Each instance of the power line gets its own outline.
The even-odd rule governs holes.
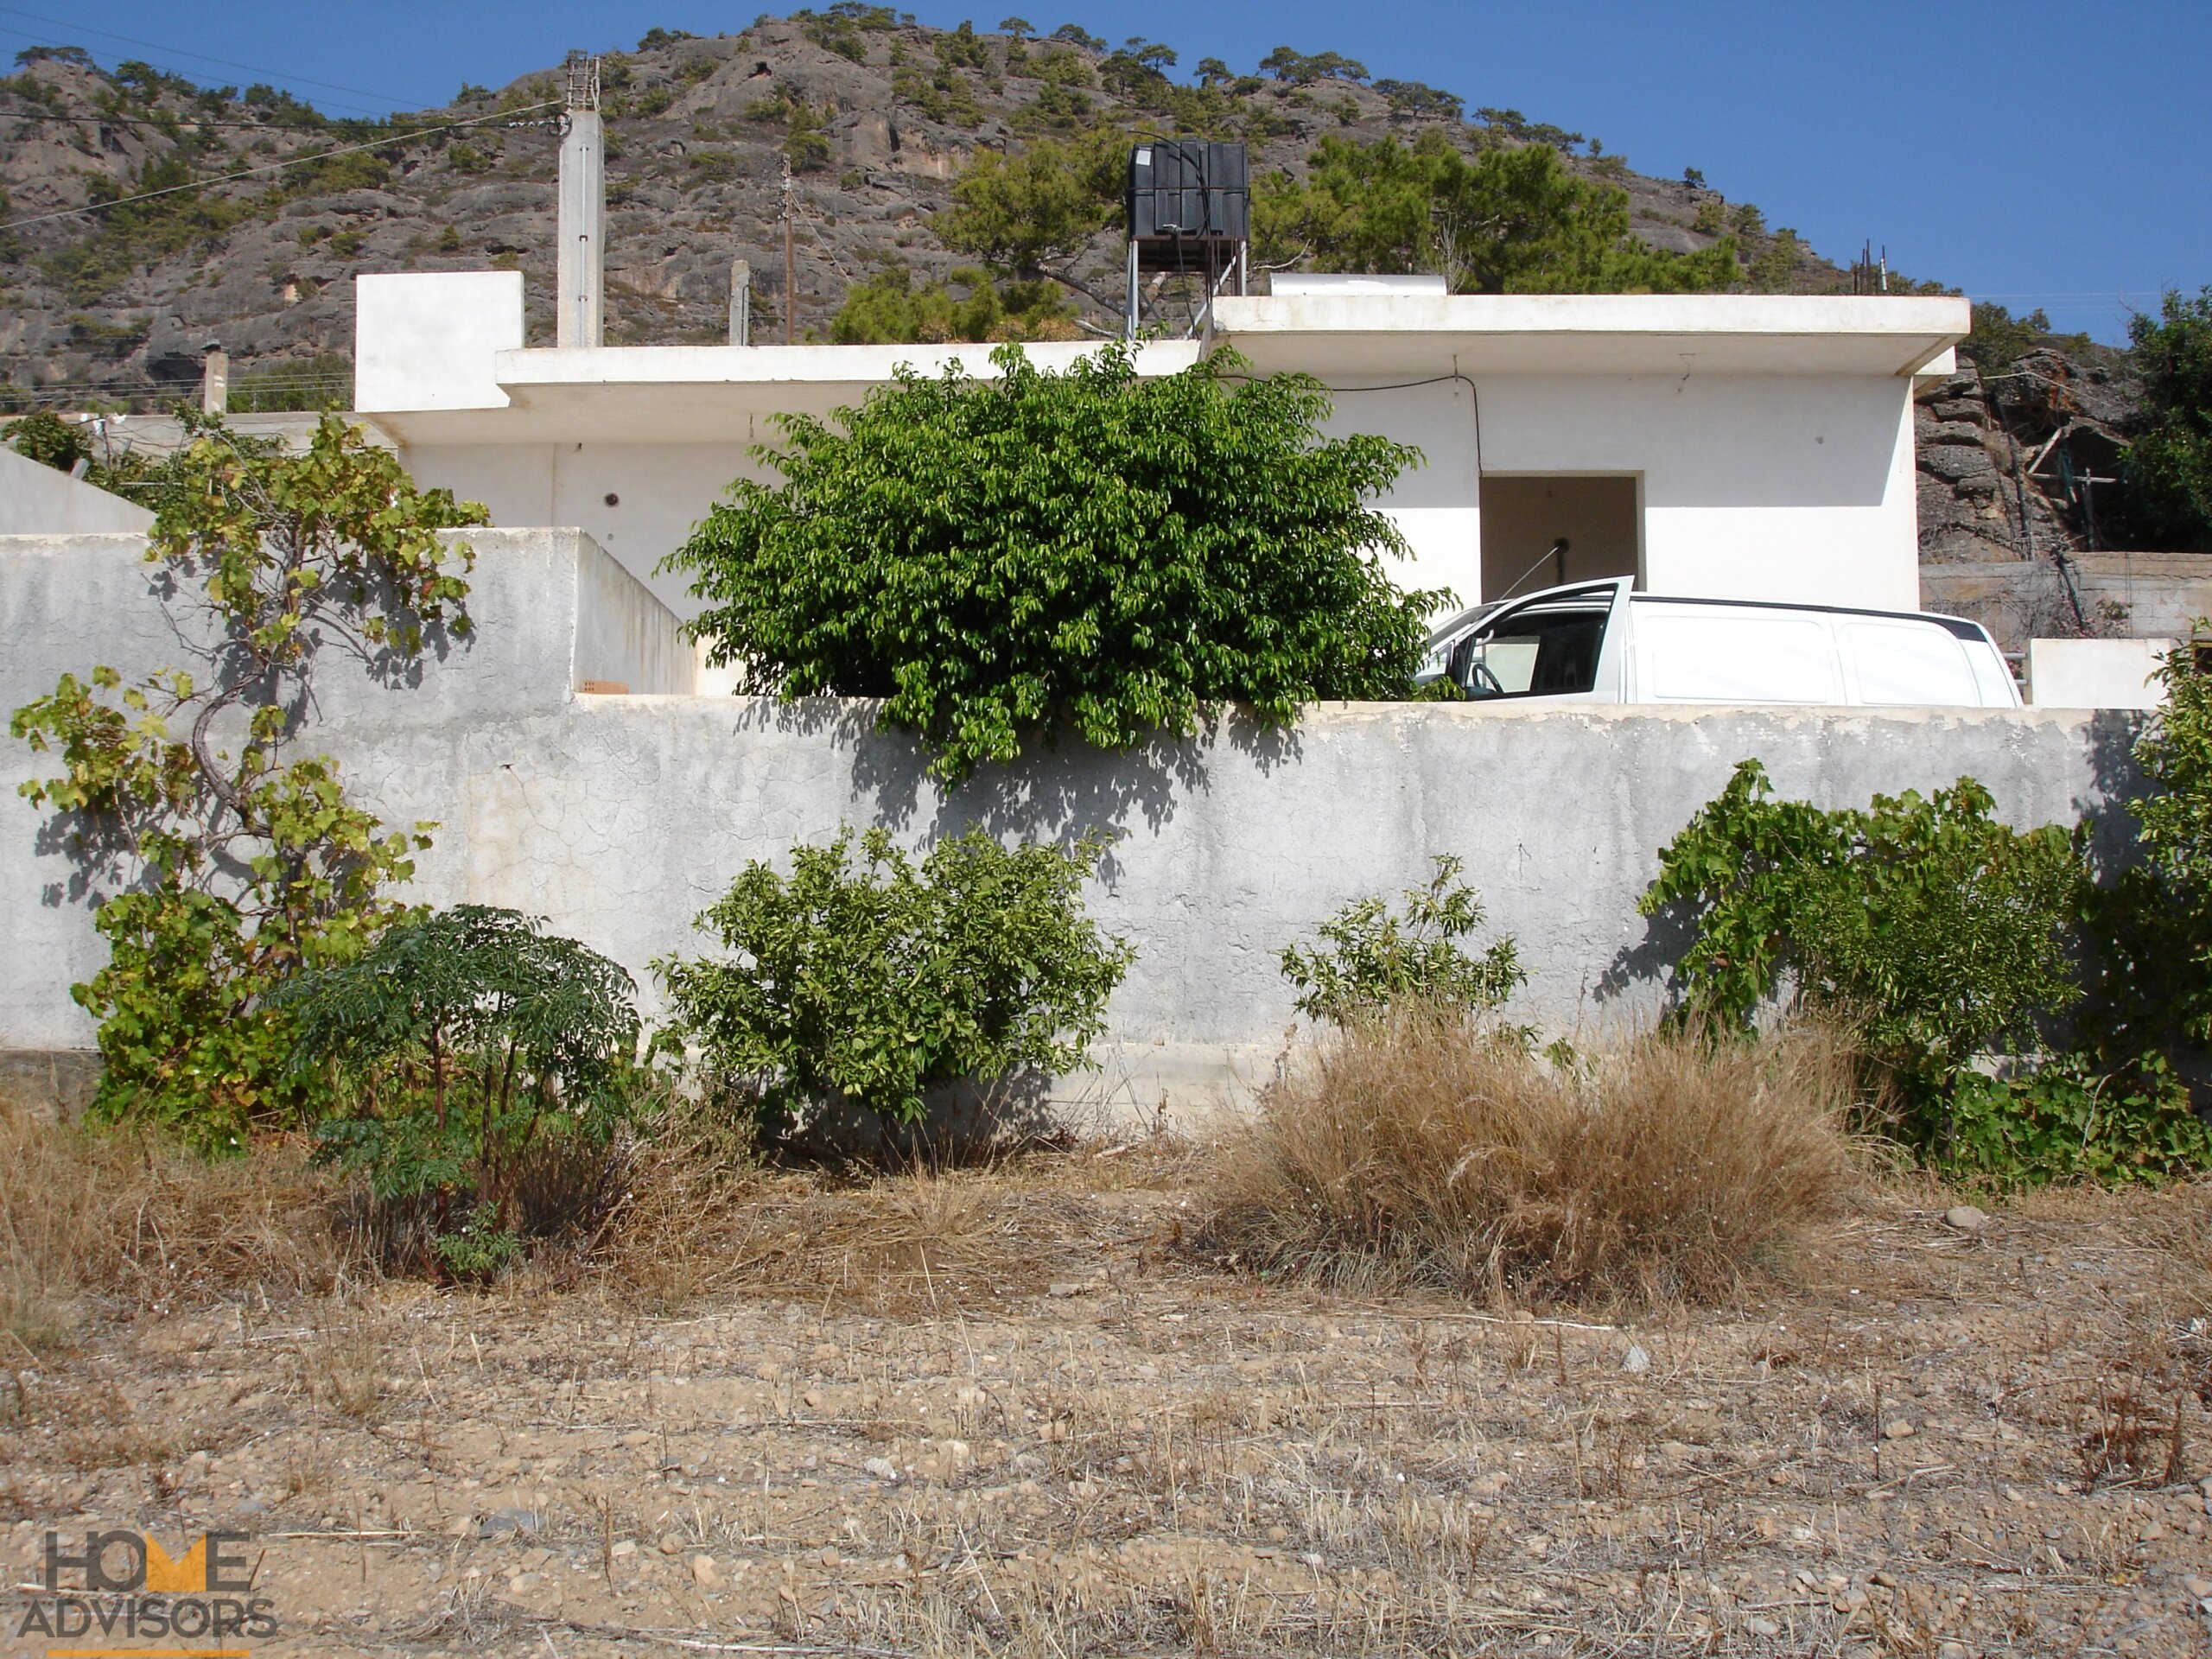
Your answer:
[[[273,122],[214,120],[191,114],[176,114],[167,119],[115,115],[98,111],[79,114],[59,113],[50,111],[0,111],[0,122],[22,122],[72,124],[124,125],[156,128],[167,131],[181,127],[231,130],[243,130],[273,135],[290,133],[314,134],[317,128],[289,126]]]
[[[302,85],[374,99],[397,106],[417,101],[417,107],[427,107],[418,101],[392,97],[388,93],[315,80],[280,70],[229,60],[92,28],[77,22],[34,14],[13,7],[0,5],[0,12],[79,34],[114,41],[221,67],[257,74],[270,74]]]
[[[10,230],[62,218],[85,215],[189,190],[194,190],[346,155],[378,149],[445,130],[460,130],[556,106],[559,100],[549,100],[513,111],[395,133],[370,142],[291,157],[235,172],[154,190],[0,223],[0,230]]]
[[[388,104],[372,105],[353,99],[324,95],[313,104],[302,99],[295,99],[301,108],[329,112],[329,119],[379,118],[391,106]],[[38,47],[50,46],[52,37],[0,23],[0,37],[29,41]],[[193,77],[206,75],[204,69],[188,72],[162,61],[149,60],[148,66],[164,73],[175,74],[197,87],[201,83]],[[99,59],[109,59],[118,67],[125,59],[115,48],[101,47],[92,55],[94,67],[99,67]],[[112,75],[113,68],[103,72]]]

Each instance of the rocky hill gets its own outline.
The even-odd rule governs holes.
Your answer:
[[[1655,247],[1685,253],[1735,237],[1749,287],[1811,293],[1872,289],[1871,273],[1825,260],[1750,204],[1727,202],[1694,172],[1669,181],[1637,173],[1601,143],[1416,83],[1375,79],[1338,54],[1271,54],[1265,74],[1239,75],[1211,59],[1177,79],[1172,50],[1139,40],[1114,49],[1070,25],[1050,38],[919,28],[886,9],[845,3],[708,39],[658,29],[601,64],[608,177],[607,340],[620,345],[723,340],[733,261],[750,261],[757,340],[820,337],[850,289],[890,266],[928,283],[969,264],[931,232],[954,180],[977,153],[1104,130],[1244,139],[1256,170],[1301,175],[1320,140],[1445,134],[1459,145],[1551,143],[1575,171],[1627,192],[1633,233]],[[531,339],[549,344],[561,72],[554,68],[381,123],[338,123],[270,88],[205,88],[141,64],[100,70],[81,51],[35,48],[0,86],[0,413],[36,406],[156,406],[195,383],[209,341],[231,353],[234,408],[297,408],[350,400],[353,282],[360,271],[516,267],[525,272]],[[1932,564],[2013,560],[2097,545],[2095,479],[2109,477],[2138,394],[2124,354],[2075,340],[2052,350],[2018,333],[1978,341],[1982,366],[1924,396],[1918,414],[1923,557]],[[1070,296],[1090,327],[1115,328],[1122,251],[1110,229],[1094,236],[1072,273],[1091,294]],[[797,288],[785,293],[782,228],[789,164]],[[67,211],[124,197],[139,198],[89,215]]]
[[[1481,130],[1565,147],[1575,169],[1618,182],[1630,193],[1635,232],[1655,246],[1689,251],[1732,231],[1769,287],[1847,289],[1851,277],[1749,209],[1693,184],[1639,175],[1595,143],[1501,110],[1471,125],[1456,96],[1408,83],[1351,79],[1357,67],[1323,54],[1313,78],[1232,76],[1219,64],[1201,65],[1205,86],[1168,79],[1159,49],[917,28],[877,9],[847,5],[709,39],[657,32],[602,65],[609,138],[608,340],[622,344],[722,339],[732,260],[753,263],[763,337],[778,338],[789,304],[800,337],[825,325],[849,287],[888,261],[926,281],[965,263],[938,244],[929,227],[955,176],[976,150],[1104,126],[1245,138],[1256,168],[1298,170],[1324,134],[1364,140],[1442,126],[1471,148]],[[129,64],[111,74],[66,53],[32,58],[0,87],[1,180],[15,227],[1,245],[0,382],[80,397],[196,378],[199,353],[213,339],[232,353],[234,376],[341,372],[351,342],[352,275],[362,271],[518,266],[527,274],[533,338],[550,337],[559,74],[550,70],[377,127],[337,124],[264,87],[237,97]],[[787,156],[796,165],[797,293],[782,294],[781,179]],[[98,200],[248,170],[251,175],[80,217],[44,217]],[[1109,296],[1121,287],[1121,255],[1110,232],[1096,238],[1094,288]],[[371,145],[301,167],[276,164],[354,145]]]

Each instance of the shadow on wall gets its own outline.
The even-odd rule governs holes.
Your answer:
[[[2107,709],[2096,711],[2090,717],[2085,745],[2093,779],[2093,791],[2088,799],[2076,798],[2075,809],[2088,827],[2088,855],[2092,871],[2104,880],[2141,860],[2137,820],[2125,805],[2146,793],[2145,782],[2133,753],[2149,716],[2139,711]]]
[[[1222,739],[1264,777],[1303,758],[1297,729],[1266,727],[1242,710],[1231,709],[1204,721],[1192,738],[1158,735],[1133,750],[1109,757],[1065,731],[1008,764],[987,766],[948,791],[928,776],[928,752],[906,733],[877,728],[877,702],[813,697],[786,704],[765,696],[737,699],[737,729],[828,738],[836,747],[850,753],[854,793],[874,799],[875,821],[898,832],[911,831],[925,821],[928,839],[948,837],[977,826],[995,837],[1018,836],[1068,846],[1092,830],[1128,830],[1138,818],[1156,833],[1173,817],[1179,797],[1205,792],[1211,785],[1204,753]],[[1100,870],[1109,880],[1116,874],[1110,852]]]
[[[216,754],[238,754],[245,747],[252,715],[266,707],[280,709],[288,763],[321,752],[310,729],[321,719],[316,678],[351,663],[367,683],[385,691],[415,690],[424,685],[426,668],[474,649],[476,633],[457,634],[443,620],[429,621],[400,601],[397,588],[388,581],[372,585],[368,602],[399,628],[411,628],[422,641],[420,653],[410,657],[392,639],[373,639],[327,616],[306,625],[307,652],[289,686],[262,673],[242,623],[226,617],[194,591],[213,573],[211,562],[156,565],[147,575],[144,593],[156,604],[173,649],[124,676],[124,689],[143,685],[149,676],[181,669],[202,691],[197,702],[172,713],[180,731],[195,712],[207,716],[207,747]],[[149,824],[118,821],[111,813],[76,809],[48,810],[34,834],[37,856],[66,858],[71,868],[67,880],[43,884],[40,901],[48,908],[89,902],[94,908],[114,894],[149,883],[139,846]],[[253,873],[218,841],[208,853],[218,893],[245,889]],[[212,824],[226,810],[213,789],[202,780],[190,817]],[[33,758],[33,775],[60,778],[67,768],[62,756],[51,751]],[[68,672],[89,677],[96,648]],[[99,699],[113,708],[116,694]]]

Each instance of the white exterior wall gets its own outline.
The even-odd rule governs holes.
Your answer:
[[[650,445],[571,443],[408,447],[403,456],[418,485],[450,487],[460,497],[485,503],[497,527],[580,527],[681,617],[690,618],[700,607],[688,594],[688,576],[656,572],[661,560],[681,545],[724,489],[737,475],[760,476],[761,470],[740,444]]]
[[[524,291],[520,271],[368,274],[357,277],[355,405],[362,412],[506,408],[510,401],[495,376],[496,354],[524,345]]]
[[[1371,431],[1421,448],[1427,464],[1405,476],[1384,502],[1414,548],[1414,558],[1393,573],[1404,586],[1450,586],[1465,605],[1480,600],[1479,473],[1630,474],[1641,481],[1643,585],[1649,591],[1910,610],[1918,608],[1917,531],[1909,378],[1896,377],[1688,376],[1679,378],[1586,375],[1492,377],[1369,392],[1340,388],[1330,432]]]
[[[0,534],[60,534],[143,533],[152,525],[155,515],[149,508],[4,448],[0,448]]]
[[[1404,531],[1414,556],[1391,571],[1403,587],[1450,587],[1463,605],[1480,600],[1480,472],[1631,474],[1641,480],[1644,584],[1650,591],[1915,610],[1919,598],[1909,378],[1890,377],[1715,376],[1671,381],[1651,376],[1495,377],[1372,391],[1339,386],[1328,432],[1371,432],[1419,447],[1425,458],[1382,503]],[[404,457],[417,480],[486,503],[499,526],[579,526],[680,615],[695,613],[683,576],[655,572],[736,476],[766,477],[741,442],[702,444],[582,442],[408,446]]]
[[[1915,609],[1919,597],[1910,404],[1914,372],[1948,361],[1943,327],[1963,325],[1964,302],[1745,296],[1339,296],[1222,302],[1232,343],[1262,372],[1313,372],[1335,391],[1331,433],[1374,432],[1419,448],[1426,461],[1385,498],[1414,551],[1392,574],[1408,586],[1450,588],[1464,605],[1481,599],[1480,476],[1484,474],[1630,475],[1638,482],[1643,584],[1651,592]],[[855,404],[906,361],[931,374],[952,360],[982,376],[995,372],[982,346],[523,351],[523,293],[517,272],[399,274],[359,279],[358,404],[395,434],[416,478],[486,504],[499,525],[581,527],[680,614],[694,612],[681,578],[655,574],[733,478],[760,474],[749,447],[774,438],[773,412]],[[1169,373],[1197,359],[1196,341],[1146,346],[1140,372]],[[1062,369],[1092,346],[1034,347],[1033,360]]]

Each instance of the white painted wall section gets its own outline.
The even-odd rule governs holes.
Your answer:
[[[497,353],[521,348],[524,340],[524,286],[519,270],[365,275],[356,278],[355,400],[362,413],[506,408],[510,400],[494,376]]]
[[[153,524],[154,513],[141,505],[0,446],[0,535],[41,535],[144,533]]]
[[[2164,702],[2164,687],[2153,678],[2164,656],[2178,644],[2172,639],[2032,639],[2028,650],[2029,701],[2036,707],[2152,710]]]

